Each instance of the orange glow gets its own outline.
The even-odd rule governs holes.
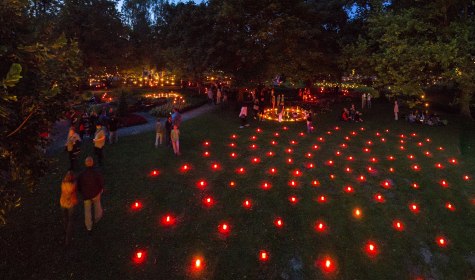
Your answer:
[[[353,209],[353,216],[358,219],[362,218],[363,213],[361,209],[360,208],[357,208]]]
[[[312,185],[316,187],[319,186],[320,186],[320,182],[317,180],[313,180],[312,183]]]
[[[234,181],[231,181],[229,184],[230,187],[233,188],[237,185],[236,184]]]
[[[448,244],[448,242],[446,238],[442,236],[439,236],[436,238],[436,242],[439,247],[446,247]]]
[[[192,263],[193,265],[193,269],[196,271],[200,271],[202,270],[204,266],[204,262],[202,258],[198,257],[196,258],[194,258]]]
[[[263,250],[262,249],[259,253],[259,260],[263,262],[264,262],[268,261],[269,257],[269,255],[267,251]]]
[[[456,210],[455,206],[451,203],[449,202],[448,201],[445,205],[446,208],[451,211],[455,211]]]

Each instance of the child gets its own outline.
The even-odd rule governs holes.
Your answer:
[[[173,148],[175,156],[176,155],[180,155],[179,146],[179,138],[180,132],[177,125],[174,125],[170,135]]]
[[[65,240],[65,246],[68,246],[71,240],[73,228],[73,216],[74,208],[78,201],[77,196],[77,188],[74,174],[72,171],[68,171],[62,181],[61,187],[61,191],[60,204],[63,214],[63,225],[66,233]]]
[[[155,145],[156,149],[158,147],[158,143],[160,143],[160,145],[162,145],[163,139],[163,126],[160,118],[157,118],[156,127],[156,136]]]

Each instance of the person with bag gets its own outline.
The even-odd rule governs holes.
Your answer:
[[[71,126],[69,130],[67,140],[65,144],[65,150],[68,152],[70,164],[69,170],[74,170],[75,164],[75,162],[79,155],[80,151],[80,147],[81,139],[79,135],[75,132],[75,130],[74,126]]]
[[[77,187],[73,171],[69,170],[66,174],[62,181],[61,186],[60,206],[61,206],[63,217],[63,223],[65,234],[65,246],[67,246],[71,243],[73,228],[73,218],[74,208],[77,204]]]

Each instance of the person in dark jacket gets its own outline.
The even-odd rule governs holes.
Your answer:
[[[88,232],[91,232],[93,224],[91,209],[94,205],[94,223],[96,223],[102,218],[103,214],[103,210],[101,204],[101,195],[103,191],[104,187],[104,180],[102,174],[93,168],[94,163],[93,158],[89,156],[85,159],[86,170],[80,173],[77,180],[77,187],[80,194],[81,194],[84,201],[85,223]]]
[[[119,120],[115,114],[112,114],[108,121],[109,135],[109,142],[110,144],[117,143],[118,141],[117,131],[118,127]]]
[[[171,146],[171,133],[173,126],[172,118],[170,115],[167,119],[166,123],[165,121],[166,135],[166,140],[167,146]]]

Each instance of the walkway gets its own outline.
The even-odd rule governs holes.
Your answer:
[[[69,122],[68,120],[61,120],[56,123],[53,129],[52,138],[52,142],[46,152],[50,153],[57,151],[63,148],[67,137]],[[142,116],[147,120],[146,124],[122,128],[118,129],[118,136],[121,137],[131,135],[135,135],[147,132],[153,131],[155,128],[156,118],[145,112],[135,113]],[[182,120],[185,121],[191,119],[219,108],[219,106],[211,106],[207,104],[182,114]]]

